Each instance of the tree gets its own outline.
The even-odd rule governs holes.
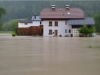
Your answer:
[[[87,16],[89,17],[93,17],[93,15],[89,13]]]
[[[89,29],[88,32],[90,35],[94,33],[96,30],[94,26],[91,27],[87,29]]]
[[[0,19],[4,14],[5,16],[6,10],[4,8],[0,7]],[[2,28],[2,23],[0,21],[0,31]]]
[[[2,1],[4,0],[0,1],[0,6],[1,6],[6,8],[7,12],[6,16],[1,20],[4,22],[6,22],[12,19],[18,19],[27,18],[31,18],[31,16],[35,15],[33,14],[40,15],[40,11],[44,8],[50,8],[50,5],[55,4],[57,8],[65,8],[65,5],[68,4],[69,4],[71,8],[82,8],[80,9],[84,10],[85,16],[92,16],[87,14],[90,13],[93,15],[99,13],[100,12],[99,8],[100,10],[100,1],[90,1],[92,2],[88,1],[81,1],[83,2],[79,1],[74,1],[76,0],[70,1],[53,1],[55,0],[47,1],[27,1],[29,0],[25,1],[21,1],[17,0],[19,1],[13,1],[15,0],[11,1],[13,0],[7,1]]]
[[[15,33],[15,29],[18,28],[18,20],[11,20],[7,23],[3,24],[2,29],[2,30],[7,31],[14,31]]]
[[[3,25],[1,21],[0,23],[0,30],[2,30],[2,25]]]
[[[94,16],[95,23],[96,31],[96,32],[100,32],[100,13],[95,15]]]
[[[15,31],[16,28],[18,28],[18,20],[11,20],[9,23],[11,31]]]
[[[93,26],[89,28],[88,29],[87,25],[83,25],[83,27],[81,27],[79,31],[80,33],[86,35],[84,36],[90,35],[96,31],[95,27]]]
[[[84,26],[80,28],[79,32],[86,35],[87,36],[89,32],[88,27],[86,25],[82,25]]]
[[[0,19],[4,14],[5,16],[6,10],[4,8],[0,7]]]

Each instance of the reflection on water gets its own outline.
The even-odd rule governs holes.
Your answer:
[[[95,37],[86,37],[82,38],[76,37],[38,37],[22,36],[12,37],[8,35],[0,35],[0,75],[99,75],[100,73],[100,48],[88,48],[89,44],[90,45],[95,47],[100,45],[100,43],[99,36]]]

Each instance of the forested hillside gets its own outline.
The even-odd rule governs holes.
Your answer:
[[[30,19],[32,15],[37,14],[35,15],[39,15],[41,9],[42,10],[44,8],[50,8],[51,5],[54,4],[57,6],[55,7],[64,8],[66,4],[70,5],[70,7],[75,8],[80,8],[84,10],[85,14],[86,17],[88,14],[92,14],[92,15],[100,13],[100,1],[0,1],[0,7],[4,7],[5,8],[7,12],[5,16],[2,17],[2,21],[5,22],[6,22],[12,19],[24,19],[25,18]]]
[[[6,14],[4,17],[3,15],[1,19],[0,17],[0,30],[7,31],[14,31],[15,29],[16,27],[17,29],[18,24],[18,22],[17,24],[18,19],[32,19],[30,18],[34,15],[39,15],[41,10],[44,8],[50,8],[52,4],[53,5],[56,5],[57,8],[65,8],[66,3],[68,6],[69,4],[71,8],[80,8],[85,12],[85,16],[90,16],[94,17],[95,23],[95,25],[97,32],[100,32],[100,1],[74,1],[76,0],[72,1],[52,1],[54,0],[48,1],[38,1],[40,0],[34,1],[23,1],[11,0],[9,1],[0,1],[0,7],[2,7],[6,9]]]

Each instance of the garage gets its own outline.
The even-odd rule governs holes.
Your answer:
[[[93,18],[91,17],[86,17],[88,18],[78,19],[71,19],[67,21],[67,24],[72,26],[72,31],[73,37],[79,37],[79,31],[78,31],[80,28],[81,27],[84,25],[87,25],[87,27],[90,27],[94,25],[95,23]]]
[[[80,29],[72,29],[73,37],[79,37],[79,31],[78,30]]]

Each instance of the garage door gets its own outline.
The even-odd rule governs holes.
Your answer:
[[[79,31],[78,30],[80,29],[72,29],[73,35],[73,37],[79,37]]]

